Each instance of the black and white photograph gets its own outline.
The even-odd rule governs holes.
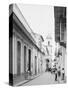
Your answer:
[[[9,85],[12,86],[18,86],[16,87],[25,86],[43,85],[59,84],[63,84],[67,83],[67,7],[63,6],[56,6],[46,5],[32,4],[14,3],[9,5]]]

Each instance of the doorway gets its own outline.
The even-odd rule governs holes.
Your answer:
[[[24,72],[26,72],[26,46],[24,46]]]
[[[21,45],[20,41],[17,41],[17,75],[20,75],[21,71]]]
[[[35,74],[37,74],[37,56],[35,56]]]
[[[28,70],[30,73],[31,69],[31,50],[29,48],[28,53]]]

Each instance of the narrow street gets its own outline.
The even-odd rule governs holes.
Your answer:
[[[38,77],[32,80],[27,83],[24,84],[24,86],[29,85],[41,85],[51,84],[55,84],[59,83],[54,80],[55,78],[54,74],[51,74],[50,72],[46,72],[42,74]]]
[[[11,4],[9,10],[10,8],[9,21],[9,29],[10,33],[9,38],[9,85],[15,86],[19,86],[24,85],[24,86],[35,85],[41,85],[58,84],[62,84],[66,82],[67,77],[66,73],[67,74],[66,68],[67,56],[67,37],[66,32],[67,34],[66,25],[66,7],[48,6],[49,7],[38,6],[32,5],[28,6],[28,8],[26,7],[22,4]],[[41,8],[41,12],[40,14],[40,10]],[[26,12],[21,12],[24,11]],[[12,9],[13,7],[13,11]],[[31,23],[30,21],[31,19]],[[12,27],[14,28],[11,28]]]

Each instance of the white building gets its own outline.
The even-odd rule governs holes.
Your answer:
[[[40,60],[40,55],[42,58],[42,54],[44,57],[44,54],[41,50],[37,45],[36,43],[38,43],[35,40],[34,35],[32,31],[24,17],[20,11],[17,5],[16,4],[10,5],[9,10],[9,82],[11,85],[15,85],[15,84],[27,79],[28,79],[29,75],[30,77],[38,74],[41,73],[41,69],[43,69],[39,67],[41,67],[41,62],[39,62],[43,59]]]

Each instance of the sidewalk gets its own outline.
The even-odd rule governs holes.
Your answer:
[[[40,74],[37,75],[29,76],[28,75],[28,79],[23,79],[23,77],[21,75],[16,81],[18,82],[13,85],[15,86],[20,86],[36,78],[40,76]]]

